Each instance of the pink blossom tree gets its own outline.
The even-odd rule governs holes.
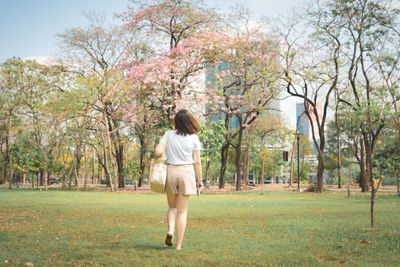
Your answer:
[[[123,20],[131,30],[142,31],[144,36],[151,38],[154,45],[154,51],[148,55],[148,60],[140,63],[134,62],[124,65],[128,72],[128,76],[132,85],[132,91],[140,87],[142,92],[143,88],[150,90],[146,94],[150,101],[149,110],[159,110],[163,116],[162,126],[168,125],[168,121],[172,118],[175,111],[183,107],[188,107],[192,106],[191,100],[195,94],[190,86],[200,71],[204,69],[206,63],[204,50],[208,49],[209,41],[213,42],[213,34],[208,33],[209,29],[213,27],[217,21],[217,17],[213,10],[206,8],[202,1],[178,1],[174,0],[154,1],[151,5],[146,1],[139,1],[121,16]]]
[[[236,191],[241,189],[241,152],[244,130],[252,124],[261,113],[268,108],[268,105],[279,92],[279,87],[280,67],[278,61],[276,47],[271,35],[264,33],[261,27],[254,30],[240,30],[231,35],[229,39],[229,49],[223,50],[222,54],[218,54],[218,61],[223,62],[222,67],[216,68],[213,78],[213,82],[209,83],[207,91],[210,110],[210,114],[218,114],[223,121],[227,132],[225,143],[221,151],[220,189],[224,187],[224,178],[229,146],[235,147],[236,155]],[[232,125],[236,120],[238,127],[236,128]]]

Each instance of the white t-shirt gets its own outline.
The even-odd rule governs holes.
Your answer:
[[[199,139],[197,135],[195,134],[183,136],[184,135],[178,135],[175,130],[169,131],[168,143],[166,148],[167,156],[167,163],[177,165],[186,164],[190,164],[194,163],[193,155],[193,151],[197,150],[201,150],[201,144]],[[166,138],[166,132],[159,142],[165,144]]]

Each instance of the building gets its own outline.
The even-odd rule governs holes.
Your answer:
[[[307,138],[310,138],[310,121],[306,114],[305,115],[305,110],[304,103],[296,103],[296,127],[299,133],[303,134],[307,136]]]

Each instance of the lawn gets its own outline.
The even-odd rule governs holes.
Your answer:
[[[321,194],[292,192],[245,193],[231,194],[211,194],[191,197],[188,224],[182,251],[177,251],[163,244],[166,231],[166,200],[164,195],[102,192],[40,191],[29,189],[0,189],[0,266],[22,266],[26,263],[36,266],[232,266],[244,265],[265,266],[333,266],[341,264],[351,266],[400,266],[400,198],[393,194],[378,194],[376,202],[376,227],[371,230],[369,223],[369,194],[353,194],[349,200],[345,193],[325,193]]]

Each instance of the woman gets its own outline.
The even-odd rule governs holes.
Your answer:
[[[159,144],[155,147],[155,156],[161,156],[167,140],[166,150],[167,152],[167,177],[165,189],[169,207],[167,215],[168,225],[168,231],[165,242],[168,246],[172,246],[172,241],[174,233],[175,223],[175,219],[177,222],[177,228],[176,249],[180,251],[186,226],[188,206],[189,195],[196,194],[196,189],[195,172],[197,177],[197,186],[202,187],[202,177],[200,153],[201,145],[198,137],[196,134],[199,130],[199,124],[192,114],[186,110],[180,110],[175,117],[175,130],[168,131],[161,139]]]

